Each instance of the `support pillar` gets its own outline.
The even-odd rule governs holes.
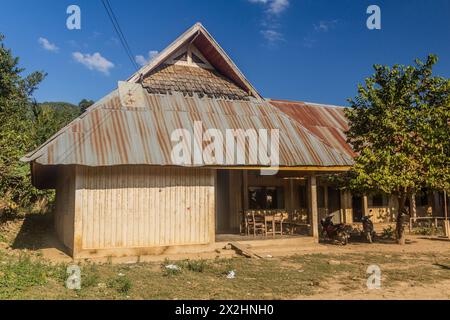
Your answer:
[[[346,223],[351,224],[353,223],[352,210],[352,194],[348,191],[340,191],[341,197],[342,221]]]
[[[317,192],[317,179],[315,175],[311,175],[308,180],[308,184],[309,192],[308,191],[309,199],[308,198],[310,214],[311,232],[311,236],[313,236],[318,242],[319,238],[318,213]]]
[[[365,195],[363,197],[363,216],[368,216],[369,214],[368,197],[369,196]]]

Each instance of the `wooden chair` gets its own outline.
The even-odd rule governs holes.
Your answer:
[[[251,232],[252,232],[254,237],[259,232],[265,233],[264,217],[262,213],[259,211],[251,210],[247,210],[244,212],[245,220],[245,227],[246,235],[249,236]]]
[[[266,234],[266,227],[265,222],[264,213],[260,211],[253,211],[252,228],[253,226],[253,234],[255,237],[258,232],[259,231],[264,234]]]
[[[274,235],[278,234],[283,235],[283,222],[289,219],[289,215],[288,212],[281,210],[276,213],[274,217],[274,227],[273,225],[274,231]],[[278,228],[277,229],[277,224],[280,227]]]
[[[264,212],[264,217],[265,231],[265,235],[267,236],[269,232],[269,226],[271,227],[272,235],[275,236],[275,232],[274,216],[275,216],[273,211],[269,210],[268,210]]]
[[[250,210],[246,210],[243,212],[244,218],[244,227],[246,235],[249,236],[250,234],[250,230],[253,229],[254,221],[254,212]]]

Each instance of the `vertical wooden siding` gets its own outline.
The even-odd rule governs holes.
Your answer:
[[[77,167],[77,211],[81,218],[81,249],[97,249],[130,248],[193,244],[206,244],[214,241],[214,212],[215,208],[214,199],[214,171],[210,170],[187,168],[171,168],[140,166],[119,166],[98,168],[82,167]]]
[[[68,249],[73,249],[74,243],[74,223],[75,201],[75,177],[74,173],[75,171],[73,167],[62,167],[60,173],[57,183],[56,190],[55,222],[55,228],[59,238]]]

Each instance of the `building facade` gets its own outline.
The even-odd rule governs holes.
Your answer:
[[[217,235],[223,233],[239,234],[242,230],[242,214],[247,210],[269,210],[280,209],[298,213],[304,223],[303,233],[319,238],[319,218],[334,212],[336,221],[353,222],[371,210],[377,221],[390,221],[396,212],[392,201],[382,196],[358,197],[337,189],[328,182],[327,175],[349,170],[353,163],[354,153],[346,142],[345,132],[348,128],[343,108],[305,103],[264,99],[239,70],[234,63],[201,24],[196,24],[171,44],[157,57],[127,80],[119,83],[117,89],[93,105],[83,114],[21,160],[31,162],[33,183],[36,187],[56,190],[55,229],[61,241],[73,257],[144,255],[200,250],[214,243]],[[276,174],[263,174],[273,168],[260,158],[249,156],[256,146],[250,138],[231,152],[225,151],[226,162],[217,163],[204,156],[199,164],[186,145],[193,141],[193,148],[207,149],[212,140],[197,140],[199,124],[202,136],[213,131],[227,137],[227,130],[250,132],[275,130],[280,133]],[[184,139],[180,150],[189,153],[188,162],[181,164],[174,160],[174,133],[180,133]],[[239,154],[245,155],[245,163],[237,161]],[[214,159],[219,158],[215,148]],[[421,206],[416,213],[421,214]]]

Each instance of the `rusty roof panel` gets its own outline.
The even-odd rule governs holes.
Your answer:
[[[171,152],[175,143],[171,141],[171,133],[176,129],[186,129],[193,135],[194,121],[202,121],[204,130],[212,128],[220,130],[224,136],[226,129],[280,129],[280,166],[345,166],[352,165],[352,158],[342,151],[328,144],[323,140],[335,136],[338,132],[328,132],[317,136],[276,108],[265,101],[253,99],[249,101],[239,100],[214,99],[195,95],[191,97],[180,93],[168,94],[150,94],[141,88],[145,96],[143,100],[132,105],[124,106],[117,90],[90,108],[87,112],[63,129],[40,148],[23,158],[24,161],[34,161],[43,165],[66,165],[73,164],[91,166],[107,166],[131,164],[172,165]],[[338,112],[335,117],[329,114],[325,120],[340,123],[341,119]],[[256,163],[245,163],[248,165],[261,166],[258,160]]]
[[[346,142],[347,138],[345,133],[349,128],[347,119],[344,112],[345,108],[341,107],[315,104],[313,103],[288,101],[282,100],[270,100],[271,104],[288,115],[291,118],[295,120],[311,132],[334,148],[346,154],[350,157],[354,157],[355,154],[350,145]]]

